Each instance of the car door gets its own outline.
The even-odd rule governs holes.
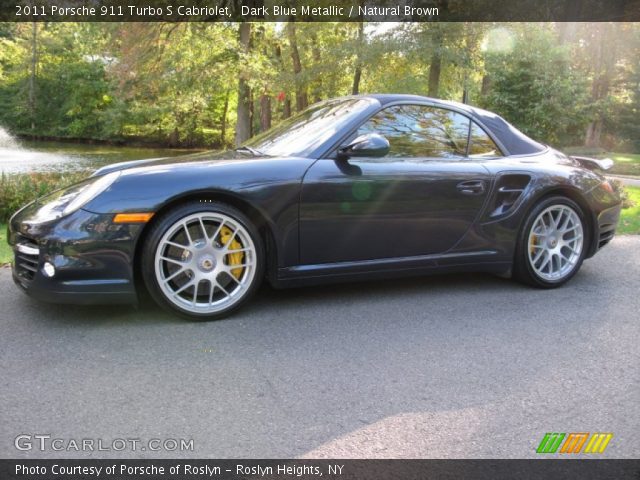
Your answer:
[[[482,164],[486,156],[477,152],[484,151],[493,156],[499,156],[497,146],[491,154],[491,147],[476,148],[476,155],[469,156],[469,143],[472,121],[462,113],[426,105],[403,104],[386,107],[364,123],[350,138],[367,133],[377,133],[386,137],[390,144],[390,152],[383,158],[322,159],[314,163],[303,179],[300,208],[300,262],[304,265],[417,256],[442,253],[450,249],[461,239],[481,210],[489,189],[491,176]]]

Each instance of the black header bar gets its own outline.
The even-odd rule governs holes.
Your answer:
[[[181,22],[185,21],[218,22],[290,21],[305,22],[356,21],[379,22],[441,22],[464,21],[489,22],[526,21],[530,22],[607,21],[640,21],[640,3],[636,0],[0,0],[0,21],[21,22],[38,21],[42,22],[61,21],[84,22]]]

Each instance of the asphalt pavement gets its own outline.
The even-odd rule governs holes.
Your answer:
[[[411,457],[436,458],[534,458],[535,449],[546,432],[612,432],[614,436],[602,457],[640,457],[640,237],[619,237],[586,264],[566,287],[550,291],[537,290],[486,274],[456,275],[276,291],[264,286],[253,303],[228,320],[205,323],[188,322],[155,308],[58,306],[40,303],[27,297],[12,284],[9,268],[0,269],[0,458],[116,458],[121,457],[170,458]],[[191,450],[171,452],[142,450],[150,439],[193,440]],[[112,450],[76,451],[87,438]],[[116,439],[140,440],[136,447],[120,451]],[[35,435],[49,435],[43,451]],[[56,450],[51,450],[51,439],[59,439]]]

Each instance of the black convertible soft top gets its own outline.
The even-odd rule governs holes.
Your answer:
[[[470,116],[486,127],[508,152],[502,152],[509,155],[529,155],[539,153],[545,150],[547,147],[533,140],[520,131],[497,114],[475,107],[457,102],[449,101],[414,95],[388,94],[375,94],[366,96],[376,99],[383,105],[396,102],[405,101],[410,101],[429,102],[436,106],[451,107],[467,112]]]

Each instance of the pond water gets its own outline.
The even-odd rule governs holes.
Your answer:
[[[168,157],[192,153],[193,150],[125,147],[36,141],[19,141],[7,133],[4,129],[0,126],[0,173],[12,174],[17,173],[84,170],[97,168],[111,163],[142,159]]]

